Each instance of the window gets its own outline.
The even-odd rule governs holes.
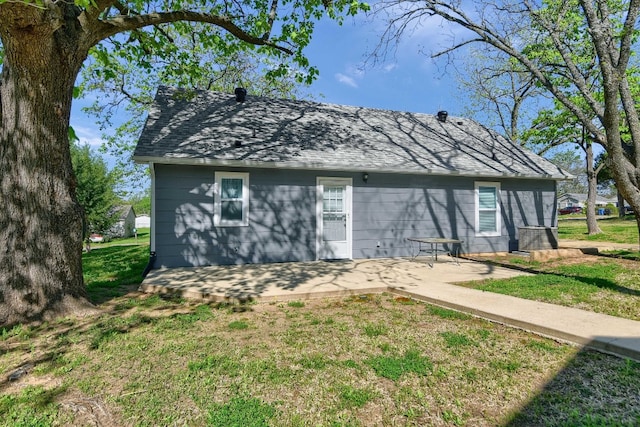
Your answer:
[[[217,226],[248,226],[249,197],[249,173],[215,172],[215,179],[216,188],[215,195],[214,224]]]
[[[476,234],[480,236],[501,236],[500,206],[500,184],[491,182],[476,182],[475,187],[476,221]]]

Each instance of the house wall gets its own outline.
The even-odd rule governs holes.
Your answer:
[[[137,229],[144,228],[150,228],[151,221],[150,220],[150,216],[145,214],[144,214],[137,216],[135,219],[135,226]]]
[[[124,230],[124,237],[130,237],[134,235],[133,230],[135,227],[135,214],[133,210],[129,210],[129,213],[128,213],[126,218],[125,218],[123,226]]]
[[[476,237],[475,232],[475,207],[474,186],[476,178],[381,174],[370,172],[368,182],[363,182],[361,173],[298,171],[266,169],[250,170],[250,218],[248,227],[213,227],[213,192],[215,169],[211,167],[162,165],[155,164],[156,267],[194,266],[220,264],[298,261],[316,260],[316,180],[317,176],[348,177],[353,178],[353,236],[352,257],[359,258],[410,256],[416,249],[406,237],[451,237],[464,240],[463,252],[499,252],[517,249],[517,227],[534,225],[553,226],[557,225],[555,181],[503,179],[492,181],[501,183],[502,235],[497,237]],[[242,173],[248,170],[233,169]]]
[[[126,217],[117,221],[113,225],[107,233],[113,237],[124,238],[133,236],[133,229],[135,226],[135,215],[132,209],[128,209]]]

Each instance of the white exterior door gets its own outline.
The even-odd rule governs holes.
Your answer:
[[[351,259],[352,243],[351,207],[352,183],[351,178],[330,178],[318,177],[317,182],[317,255],[318,259]]]

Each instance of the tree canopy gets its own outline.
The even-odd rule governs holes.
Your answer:
[[[309,0],[231,1],[200,2],[193,0],[170,2],[134,0],[77,0],[66,2],[54,0],[0,0],[0,35],[2,67],[0,78],[0,195],[4,204],[0,214],[0,239],[6,247],[0,253],[0,324],[42,320],[58,315],[90,309],[82,276],[81,252],[83,212],[76,195],[77,180],[73,174],[68,131],[72,100],[77,93],[76,81],[81,68],[93,66],[97,78],[112,81],[117,77],[112,70],[125,63],[149,73],[154,71],[153,59],[163,59],[189,76],[197,76],[206,63],[184,55],[181,42],[188,41],[202,50],[220,52],[223,58],[240,58],[247,52],[255,52],[272,57],[273,63],[264,70],[268,76],[280,76],[293,72],[298,79],[309,81],[316,77],[318,70],[305,59],[303,49],[310,43],[315,23],[324,16],[340,21],[346,16],[368,8],[366,4],[353,0]]]
[[[185,37],[168,28],[164,32],[170,35],[176,46],[168,51],[149,52],[146,61],[149,68],[138,66],[139,57],[123,56],[113,57],[100,55],[89,58],[80,76],[81,80],[78,89],[79,96],[89,93],[99,94],[85,111],[94,117],[101,130],[105,144],[101,149],[118,159],[117,167],[128,183],[148,183],[141,175],[146,173],[146,168],[132,162],[131,157],[156,89],[160,84],[184,88],[214,90],[230,93],[237,87],[244,87],[250,94],[286,98],[299,98],[299,88],[307,83],[307,74],[286,57],[277,61],[289,68],[286,73],[270,73],[279,67],[274,59],[254,50],[249,50],[230,56],[219,49],[205,48],[191,37]],[[145,190],[137,186],[128,185],[128,189],[135,193]]]

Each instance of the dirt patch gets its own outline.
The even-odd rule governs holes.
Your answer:
[[[72,417],[74,425],[104,427],[114,427],[122,425],[121,421],[111,413],[110,408],[101,399],[88,397],[77,394],[67,395],[59,399],[58,402],[63,411],[68,413]]]

